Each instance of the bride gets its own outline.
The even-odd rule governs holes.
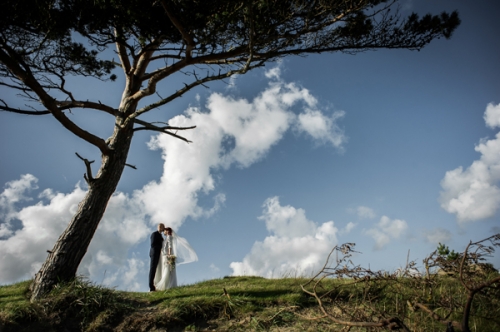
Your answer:
[[[168,226],[164,231],[166,237],[163,243],[160,258],[156,272],[154,282],[156,290],[164,290],[177,287],[177,280],[176,269],[177,265],[189,263],[199,260],[194,250],[185,239],[179,236]]]

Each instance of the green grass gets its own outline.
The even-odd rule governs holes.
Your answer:
[[[36,312],[33,312],[32,307],[27,300],[27,295],[30,281],[24,281],[8,286],[0,286],[0,323],[7,322],[23,321],[31,318],[31,316],[36,316]]]
[[[26,305],[26,293],[27,295],[29,285],[31,281],[24,281],[12,285],[6,286],[0,286],[0,310],[4,311],[5,309],[13,306],[22,305]]]
[[[0,287],[0,331],[165,331],[205,331],[209,330],[228,331],[348,331],[342,326],[333,324],[329,319],[322,318],[316,300],[302,291],[300,285],[306,283],[307,279],[296,278],[268,279],[257,277],[226,277],[184,286],[163,292],[143,293],[117,291],[92,284],[84,279],[78,279],[73,282],[58,286],[47,298],[32,305],[28,300],[28,289],[30,281]],[[358,283],[351,286],[352,280],[324,279],[317,292],[323,296],[326,309],[340,317],[368,317],[372,313],[399,316],[412,331],[444,331],[446,327],[433,321],[424,312],[412,309],[408,303],[418,301],[427,305],[438,314],[445,316],[453,309],[450,318],[460,320],[461,310],[465,297],[461,284],[450,278],[437,278],[429,283],[410,278],[400,278],[395,280],[372,283]],[[497,297],[489,298],[484,294],[479,294],[474,306],[470,326],[473,331],[499,331],[500,324],[491,319],[500,316],[500,305]],[[349,331],[373,331],[363,328],[353,328]]]

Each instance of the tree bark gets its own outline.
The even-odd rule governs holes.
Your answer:
[[[75,276],[80,263],[84,256],[105,211],[109,200],[117,187],[125,166],[133,134],[133,125],[129,124],[125,127],[121,127],[121,119],[117,118],[114,132],[107,142],[110,149],[109,155],[103,155],[101,166],[95,178],[87,174],[89,189],[85,197],[80,203],[77,211],[65,231],[61,235],[40,270],[36,275],[30,287],[31,293],[31,302],[36,301],[48,293],[58,283],[72,280]]]

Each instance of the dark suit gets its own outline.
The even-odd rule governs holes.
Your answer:
[[[154,281],[155,275],[161,252],[163,239],[162,235],[157,230],[151,234],[150,238],[151,242],[150,255],[150,264],[149,281],[149,285],[150,291],[155,291]]]

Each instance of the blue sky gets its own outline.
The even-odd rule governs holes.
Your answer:
[[[418,263],[442,241],[455,250],[463,250],[466,244],[500,232],[499,214],[500,198],[500,140],[497,136],[500,125],[499,41],[498,1],[402,1],[403,9],[422,13],[458,10],[463,21],[450,40],[436,40],[419,52],[403,50],[385,50],[349,55],[339,53],[290,58],[223,83],[219,82],[193,92],[148,115],[146,119],[199,126],[187,134],[193,144],[145,132],[136,134],[128,162],[137,166],[137,170],[127,168],[79,271],[98,283],[127,290],[147,291],[148,237],[159,220],[174,227],[196,249],[200,261],[178,267],[178,280],[182,285],[229,275],[251,274],[272,277],[309,274],[322,266],[332,246],[353,241],[361,254],[354,257],[355,262],[378,269],[394,270],[405,265],[408,253]],[[64,228],[85,191],[84,166],[74,153],[99,161],[97,150],[73,136],[49,117],[32,117],[0,113],[0,182],[4,186],[0,195],[0,284],[32,278]],[[83,96],[117,106],[124,82],[107,83],[69,81]],[[112,119],[92,112],[74,111],[73,120],[107,138],[112,128]],[[177,82],[165,82],[161,88],[168,92]],[[15,97],[1,90],[2,98],[14,101]],[[490,260],[500,269],[499,255]]]

